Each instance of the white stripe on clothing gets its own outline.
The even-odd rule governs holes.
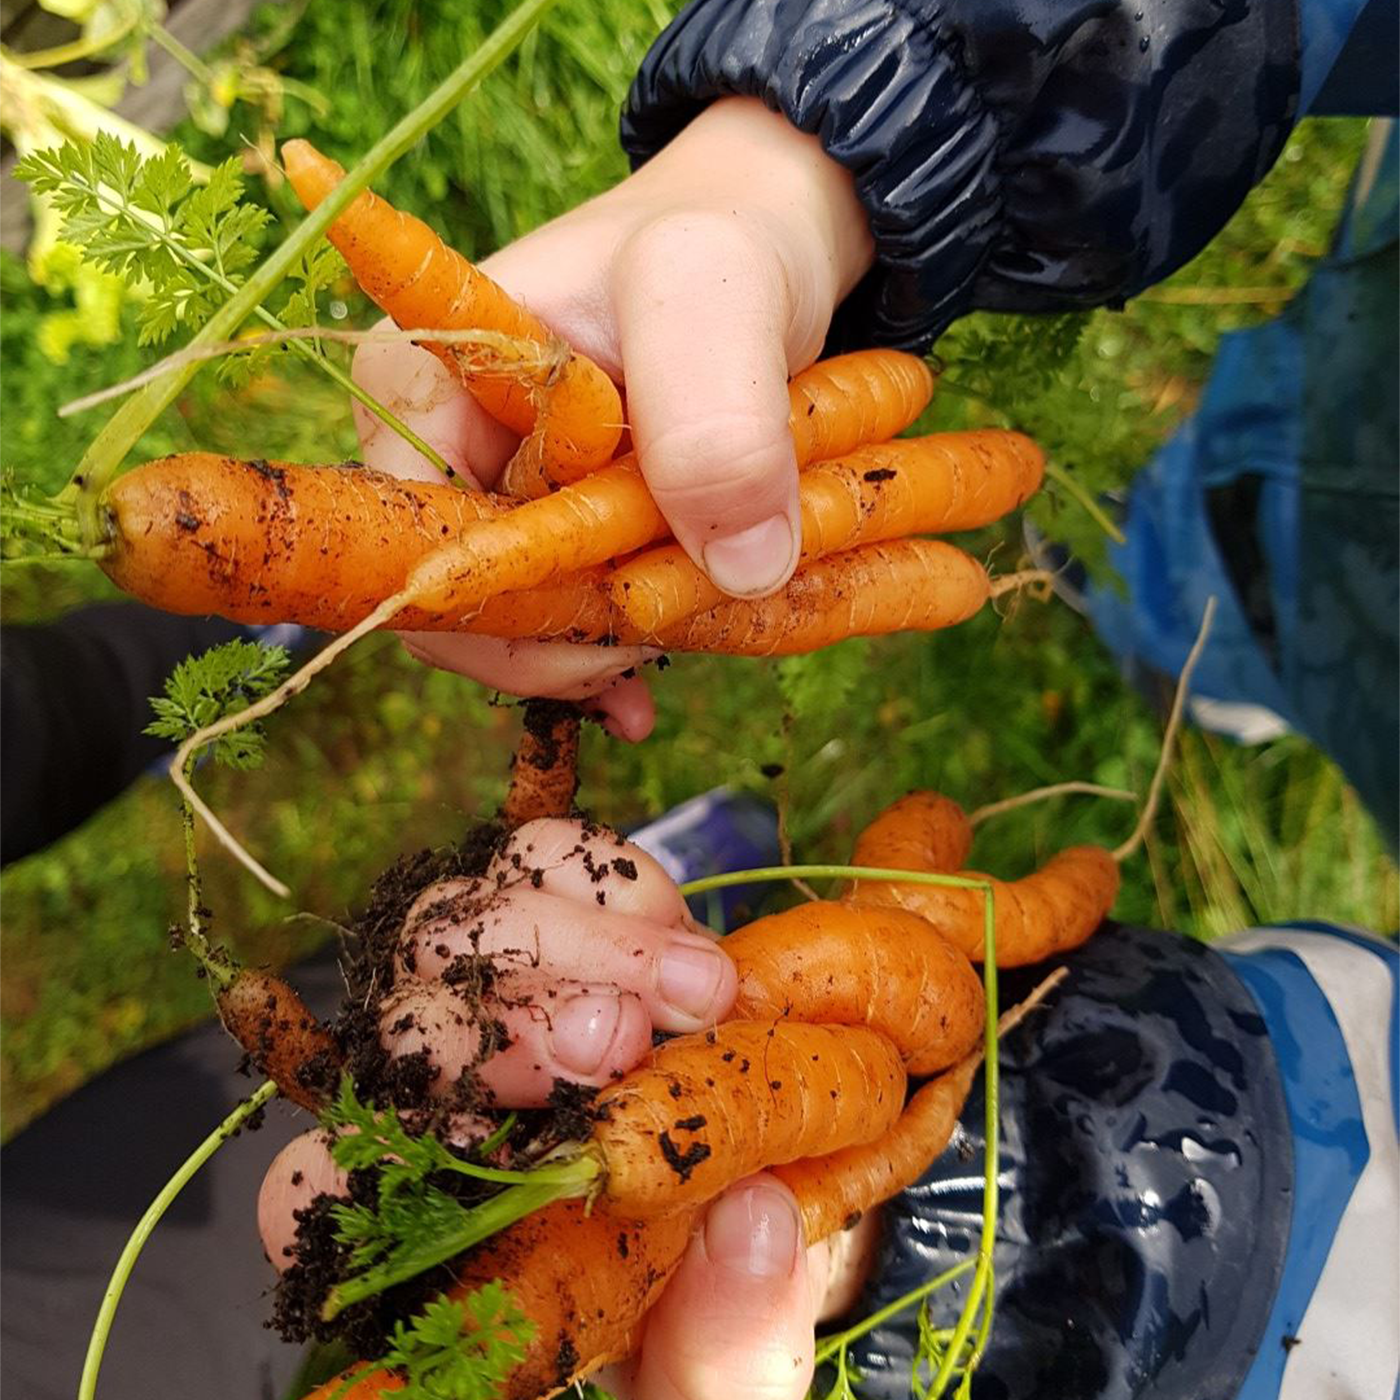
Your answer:
[[[1324,1266],[1298,1328],[1299,1346],[1290,1349],[1278,1400],[1384,1400],[1395,1393],[1400,1365],[1400,1162],[1391,1096],[1391,976],[1376,977],[1376,956],[1346,939],[1299,929],[1255,929],[1216,943],[1218,950],[1244,954],[1274,949],[1297,955],[1330,1003],[1351,1059],[1370,1155],[1343,1213]],[[1308,1229],[1308,1221],[1294,1221],[1294,1229]]]

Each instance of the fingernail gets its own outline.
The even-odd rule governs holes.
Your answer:
[[[659,967],[658,987],[661,997],[675,1010],[688,1018],[703,1019],[713,1015],[714,1000],[724,973],[723,954],[716,948],[674,941],[664,953]]]
[[[711,1260],[752,1278],[769,1279],[786,1276],[794,1267],[800,1240],[799,1219],[791,1201],[783,1192],[761,1185],[721,1198],[708,1212],[705,1228],[705,1249]]]
[[[797,551],[797,534],[787,514],[777,514],[757,524],[732,535],[714,540],[704,546],[702,553],[704,568],[714,584],[726,593],[738,597],[757,597],[771,592],[785,581],[795,562]]]
[[[561,1065],[577,1074],[589,1075],[598,1070],[617,1030],[621,1010],[618,996],[605,994],[582,994],[569,999],[552,1012],[551,1045],[555,1057]]]

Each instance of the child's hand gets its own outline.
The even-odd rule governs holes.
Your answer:
[[[873,245],[849,174],[808,137],[754,99],[730,98],[714,103],[649,164],[609,192],[509,246],[482,264],[492,277],[625,386],[629,425],[644,475],[678,540],[724,592],[761,597],[784,584],[796,565],[800,539],[796,467],[788,426],[787,378],[817,358],[835,308],[869,265]],[[637,740],[651,730],[651,708],[641,681],[610,682],[645,656],[641,651],[514,643],[434,634],[411,639],[416,656],[514,692],[576,698],[593,695],[615,734]],[[356,376],[452,462],[489,488],[516,447],[512,435],[488,418],[432,356],[407,344],[370,345],[356,356]],[[357,411],[366,462],[396,475],[430,477],[435,473],[404,441]]]
[[[608,832],[586,831],[578,822],[543,820],[524,825],[482,879],[435,884],[419,896],[404,922],[393,985],[382,1004],[381,1033],[385,1047],[398,1056],[424,1050],[440,1072],[430,1092],[447,1097],[463,1069],[473,1065],[484,1025],[500,1021],[512,1043],[475,1068],[501,1108],[544,1105],[557,1078],[601,1086],[640,1063],[651,1051],[653,1029],[688,1033],[725,1018],[736,996],[737,973],[710,933],[694,924],[674,883],[651,856]],[[731,1188],[711,1207],[674,1278],[650,1316],[639,1355],[611,1371],[606,1382],[622,1400],[718,1400],[739,1394],[771,1400],[801,1400],[810,1379],[814,1323],[826,1299],[849,1303],[853,1236],[807,1250],[792,1195],[774,1178],[761,1174]],[[345,1186],[318,1130],[296,1139],[273,1161],[259,1197],[259,1225],[268,1257],[285,1269],[295,1231],[292,1213],[323,1192],[339,1194]],[[443,979],[464,958],[490,957],[494,971],[493,991],[475,1005],[464,988],[480,979]]]

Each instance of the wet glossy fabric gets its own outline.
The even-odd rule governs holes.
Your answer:
[[[1276,1293],[1288,1235],[1293,1177],[1292,1139],[1277,1061],[1257,1005],[1222,957],[1182,935],[1110,926],[1065,961],[1071,972],[1048,1005],[1002,1043],[1002,1205],[996,1249],[998,1307],[990,1348],[972,1390],[977,1400],[1231,1400],[1248,1370]],[[862,1317],[968,1256],[979,1235],[983,1172],[981,1078],[962,1117],[962,1140],[889,1209],[886,1238],[872,1287],[858,1309]],[[854,1353],[870,1400],[907,1400],[914,1330],[907,1317],[872,1334]],[[1049,970],[1047,965],[1002,976],[1002,1003],[1008,1006]],[[931,1305],[933,1326],[952,1326],[963,1297],[949,1289]]]
[[[1169,273],[1205,246],[1272,162],[1292,127],[1298,83],[1297,12],[1290,0],[693,0],[653,47],[635,81],[621,127],[625,146],[639,164],[660,149],[709,101],[726,94],[756,95],[821,141],[853,174],[877,241],[877,266],[837,313],[834,344],[887,343],[922,349],[956,316],[972,309],[1049,310],[1120,301]]]

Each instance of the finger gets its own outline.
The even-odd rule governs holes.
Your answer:
[[[368,342],[357,347],[351,373],[357,383],[429,444],[455,469],[480,488],[493,483],[519,443],[517,438],[480,408],[467,390],[433,354],[409,342]],[[356,401],[352,410],[366,465],[404,479],[441,482],[441,472],[393,429]],[[386,317],[374,329],[395,329],[393,322]]]
[[[515,1108],[546,1107],[559,1079],[599,1088],[636,1066],[651,1050],[651,1023],[639,998],[606,985],[562,982],[536,977],[520,977],[503,980],[486,999],[466,985],[406,985],[386,999],[380,1014],[381,1044],[394,1057],[422,1055],[429,1075],[428,1092],[441,1097],[451,1095],[464,1078],[469,1093],[478,1084],[489,1090],[496,1105]]]
[[[577,821],[547,818],[530,821],[517,828],[488,867],[487,878],[516,884],[525,881],[549,894],[597,904],[615,914],[624,914],[669,927],[692,928],[688,909],[675,883],[654,857],[615,832]]]
[[[265,1253],[279,1273],[291,1268],[298,1225],[294,1212],[306,1210],[320,1194],[343,1196],[348,1194],[346,1173],[335,1165],[327,1145],[327,1133],[317,1128],[292,1139],[273,1160],[264,1177],[257,1201],[257,1222]]]
[[[880,1211],[868,1211],[853,1225],[837,1233],[822,1245],[813,1246],[809,1253],[809,1271],[819,1286],[816,1296],[817,1321],[822,1322],[844,1316],[854,1307],[874,1266],[881,1235]],[[816,1251],[824,1247],[828,1251],[819,1271],[814,1261]]]
[[[650,1400],[726,1400],[741,1394],[748,1400],[803,1400],[813,1375],[814,1308],[796,1199],[776,1178],[760,1174],[732,1187],[711,1206],[680,1267],[648,1318],[635,1380],[636,1394]]]
[[[656,711],[650,688],[641,676],[624,672],[616,681],[598,695],[588,710],[611,736],[626,742],[637,743],[647,738],[655,727]]]
[[[498,639],[493,637],[436,632],[403,632],[399,635],[410,655],[426,664],[471,677],[482,684],[511,694],[573,700],[602,699],[623,673],[655,659],[660,653],[651,648],[631,647],[604,648],[564,643]],[[620,707],[626,724],[619,724],[618,738],[646,738],[646,715],[633,696],[625,696]]]
[[[656,219],[634,235],[617,259],[614,296],[632,432],[643,474],[678,541],[721,589],[735,596],[761,596],[783,585],[795,567],[801,542],[796,463],[788,421],[786,337],[790,320],[785,277],[776,258],[732,216],[699,212]]]
[[[396,960],[399,975],[426,981],[442,978],[459,958],[489,957],[504,974],[535,971],[546,977],[612,985],[639,996],[656,1029],[689,1033],[715,1025],[728,1014],[737,992],[735,965],[710,936],[612,912],[594,903],[581,903],[525,887],[498,893],[478,882],[448,881],[432,887],[432,898],[420,904],[418,917],[405,925]]]

